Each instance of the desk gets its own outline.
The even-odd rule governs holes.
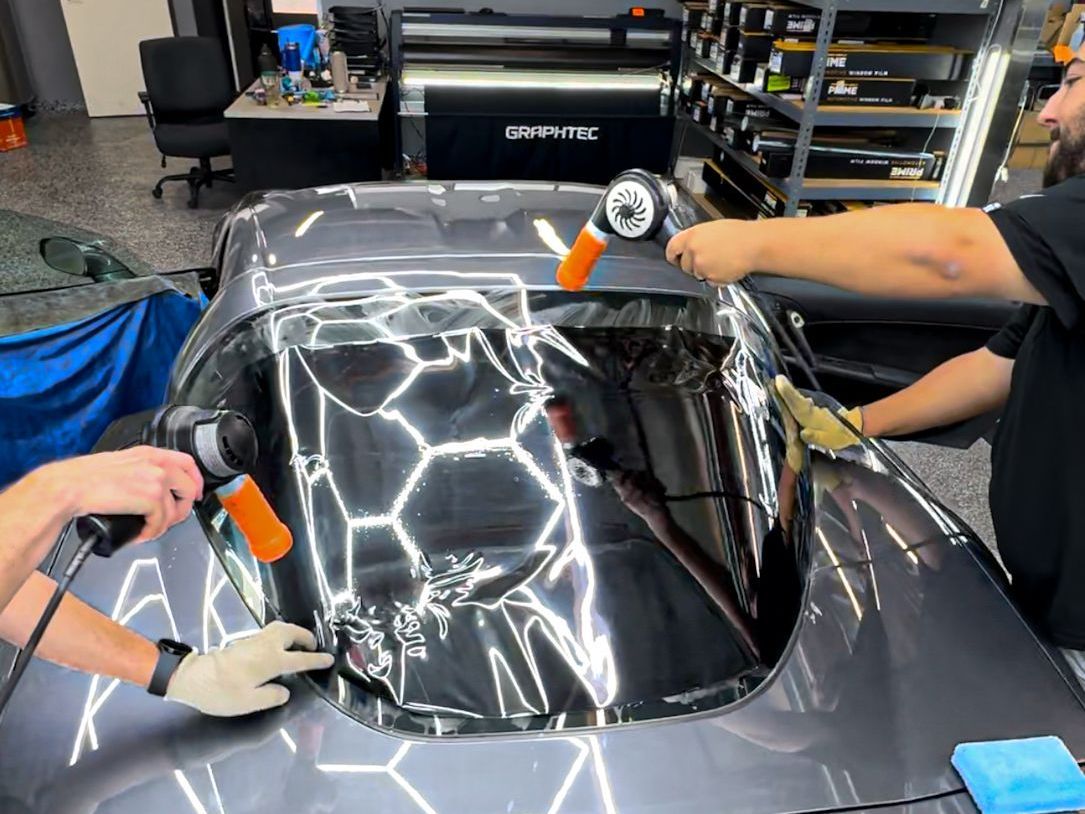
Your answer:
[[[245,93],[225,111],[235,173],[239,185],[246,190],[291,189],[340,183],[382,180],[382,167],[391,167],[394,139],[390,138],[391,105],[386,104],[387,81],[373,82],[371,92],[376,92],[377,100],[368,99],[369,111],[335,111],[330,104],[326,107],[282,104],[274,107],[258,104]]]

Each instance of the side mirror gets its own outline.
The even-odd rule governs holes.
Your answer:
[[[68,238],[60,237],[43,238],[39,245],[40,254],[47,265],[55,270],[75,276],[87,277],[96,282],[102,282],[135,278],[136,275],[120,261],[98,246],[79,242]]]

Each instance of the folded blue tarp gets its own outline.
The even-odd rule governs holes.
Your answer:
[[[0,337],[0,489],[42,463],[90,451],[107,426],[117,418],[157,406],[164,401],[172,362],[202,309],[202,301],[173,291],[165,291],[135,302],[126,303],[76,322]]]

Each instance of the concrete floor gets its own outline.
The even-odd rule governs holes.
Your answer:
[[[149,192],[161,174],[185,172],[190,162],[173,159],[165,171],[143,118],[89,119],[81,113],[40,115],[28,122],[29,148],[0,154],[0,207],[71,224],[115,238],[158,269],[164,271],[204,265],[210,260],[212,229],[222,213],[238,200],[239,194],[231,185],[221,184],[202,194],[199,210],[187,209],[187,188],[183,183],[169,185],[162,200],[154,200]],[[916,444],[900,444],[895,446],[909,465],[990,544],[994,541],[987,499],[990,447],[982,441],[967,451],[939,449]],[[996,190],[995,199],[1008,200],[1039,187],[1039,172],[1016,173]]]

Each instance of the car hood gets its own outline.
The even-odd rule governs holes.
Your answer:
[[[782,664],[757,692],[731,708],[659,723],[453,741],[407,738],[376,730],[345,715],[305,683],[294,684],[294,698],[285,711],[244,721],[211,721],[128,688],[38,663],[31,667],[0,732],[0,798],[5,812],[93,811],[126,814],[160,811],[237,812],[356,811],[359,803],[390,814],[449,812],[698,812],[721,809],[763,814],[889,804],[945,795],[921,811],[973,811],[948,760],[955,743],[1050,734],[1060,735],[1078,758],[1085,757],[1085,727],[1079,700],[1004,596],[1000,577],[985,560],[978,543],[906,481],[861,464],[815,459],[816,537],[802,619]],[[157,542],[87,566],[78,589],[87,599],[152,636],[170,634],[211,647],[254,624],[193,520]]]

